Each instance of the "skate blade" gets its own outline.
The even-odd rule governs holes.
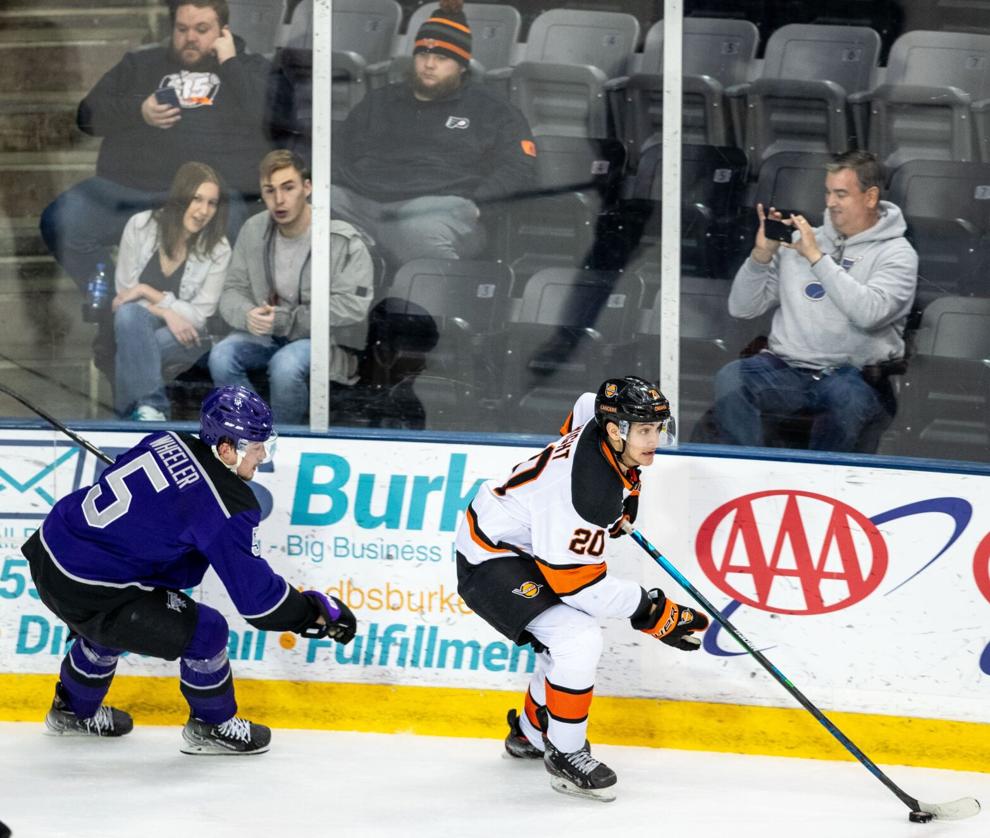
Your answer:
[[[570,796],[604,802],[610,802],[616,799],[615,785],[600,789],[581,789],[569,781],[563,778],[555,776],[551,776],[550,780],[551,786],[557,792]]]
[[[180,748],[180,752],[187,755],[210,756],[249,756],[266,753],[269,749],[269,744],[258,749],[249,751],[240,751],[224,749],[213,745],[201,745],[184,742]]]
[[[539,754],[530,756],[517,756],[512,754],[505,750],[503,750],[501,755],[503,759],[510,760],[517,763],[526,763],[538,765],[543,765],[543,754]]]
[[[46,720],[45,725],[44,735],[50,736],[71,737],[82,737],[94,739],[105,739],[122,738],[119,736],[102,735],[75,728],[55,725]]]

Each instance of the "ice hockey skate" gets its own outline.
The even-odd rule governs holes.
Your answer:
[[[183,744],[179,751],[191,755],[253,755],[267,752],[270,746],[271,732],[268,727],[235,716],[222,723],[215,725],[190,717],[182,731]]]
[[[125,735],[133,729],[133,718],[126,712],[107,705],[101,705],[93,716],[88,718],[81,718],[74,713],[63,698],[61,683],[57,683],[52,705],[45,718],[45,724],[48,732],[55,735],[117,737]]]
[[[551,776],[551,785],[556,791],[573,796],[598,800],[607,802],[615,799],[616,774],[606,765],[593,757],[588,743],[578,751],[567,753],[560,752],[550,741],[545,739],[544,765]]]
[[[505,751],[509,757],[521,759],[543,759],[543,751],[535,747],[527,738],[521,729],[517,711],[513,708],[508,711],[507,718],[509,726],[509,732],[505,739]]]

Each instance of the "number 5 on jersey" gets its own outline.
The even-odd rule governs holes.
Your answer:
[[[158,465],[151,451],[145,453],[123,466],[107,474],[106,482],[114,497],[113,501],[102,510],[97,509],[96,502],[102,497],[103,487],[98,483],[91,488],[84,498],[82,509],[87,522],[92,528],[102,529],[127,513],[132,501],[132,494],[125,482],[125,478],[138,471],[144,471],[156,494],[169,487],[169,482]]]

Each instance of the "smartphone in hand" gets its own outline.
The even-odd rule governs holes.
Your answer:
[[[154,95],[157,102],[162,105],[167,105],[175,108],[179,108],[180,104],[177,90],[172,87],[166,87],[155,90]]]
[[[775,219],[767,218],[764,223],[764,232],[767,239],[787,243],[791,243],[795,228],[780,221]]]

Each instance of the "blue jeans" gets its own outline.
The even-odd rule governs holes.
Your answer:
[[[762,418],[764,414],[784,418],[806,411],[813,414],[809,445],[812,450],[835,451],[853,451],[865,426],[881,417],[883,409],[877,390],[864,380],[859,370],[851,366],[840,367],[827,374],[790,366],[772,353],[762,352],[727,364],[716,374],[714,411],[723,441],[736,445],[761,446],[765,444]]]
[[[476,255],[483,249],[485,242],[484,230],[478,222],[478,208],[471,200],[456,196],[425,196],[400,202],[382,203],[369,199],[341,186],[331,186],[331,202],[334,216],[350,222],[373,238],[378,245],[399,265],[416,258],[468,259]]]
[[[115,368],[114,407],[119,417],[127,418],[138,405],[150,405],[169,417],[170,405],[164,384],[194,365],[199,358],[209,350],[208,336],[198,345],[187,347],[177,341],[163,321],[137,302],[123,304],[114,314],[114,326],[117,346]]]
[[[103,263],[109,271],[111,266],[110,249],[119,244],[127,220],[135,214],[163,204],[168,193],[142,190],[122,185],[103,177],[92,177],[73,186],[61,194],[43,211],[40,221],[41,236],[55,259],[85,292],[86,281],[95,273],[97,264]],[[228,239],[233,243],[240,228],[252,211],[241,194],[229,191]]]
[[[284,338],[268,336],[256,336],[244,331],[235,331],[219,342],[210,352],[209,369],[215,386],[239,385],[255,390],[247,374],[252,371],[266,369],[270,388],[270,403],[275,421],[281,424],[301,424],[305,421],[309,407],[310,339],[299,339],[291,342]]]

